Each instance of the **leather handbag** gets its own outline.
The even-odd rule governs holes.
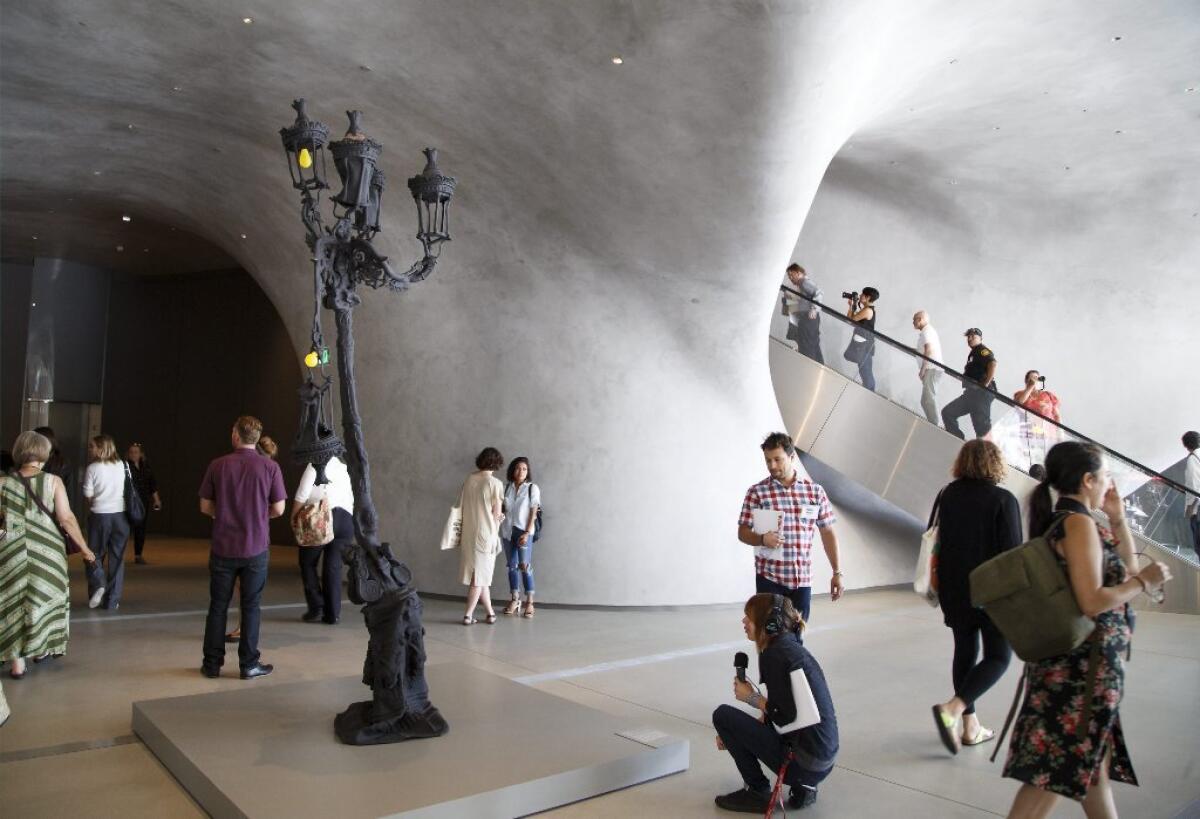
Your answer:
[[[325,546],[334,539],[332,511],[327,497],[323,496],[317,500],[300,505],[294,510],[291,519],[292,530],[298,545],[305,548],[317,548]]]
[[[129,465],[127,461],[123,461],[125,473],[124,490],[125,515],[131,526],[141,525],[146,519],[146,509],[145,504],[133,483]]]

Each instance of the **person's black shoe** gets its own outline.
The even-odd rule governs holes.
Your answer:
[[[141,556],[136,556],[134,562],[138,565],[148,565],[146,560]]]
[[[336,618],[330,618],[324,617],[326,618],[322,618],[322,622],[329,625],[337,625],[340,621],[340,617]]]
[[[304,622],[314,622],[322,618],[323,614],[321,610],[311,610],[311,609],[301,616]]]
[[[273,665],[269,664],[259,663],[254,666],[242,669],[240,675],[242,680],[247,680],[268,675],[273,672]]]
[[[727,794],[720,795],[715,798],[715,804],[719,807],[726,810],[736,812],[764,814],[769,804],[771,795],[771,791],[755,791],[746,786],[741,789]]]
[[[200,670],[203,676],[212,679],[218,678],[220,675],[220,668],[202,665]]]
[[[786,805],[787,809],[797,810],[806,808],[814,804],[817,800],[817,789],[803,786],[792,787]]]

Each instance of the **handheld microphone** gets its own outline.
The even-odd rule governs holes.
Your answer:
[[[736,652],[734,660],[734,665],[736,672],[737,679],[742,682],[746,682],[746,669],[748,665],[748,655],[744,652]]]

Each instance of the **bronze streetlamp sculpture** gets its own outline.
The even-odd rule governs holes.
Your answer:
[[[355,543],[344,554],[349,570],[348,596],[362,609],[370,635],[362,682],[372,688],[373,700],[354,703],[335,718],[335,733],[345,744],[376,744],[443,735],[449,726],[428,697],[420,601],[409,570],[379,538],[377,517],[371,494],[370,469],[357,400],[354,366],[353,310],[360,302],[358,285],[401,291],[431,275],[443,242],[449,241],[448,206],[457,181],[439,172],[436,149],[425,148],[427,163],[422,173],[407,180],[418,211],[418,234],[424,253],[405,273],[397,274],[371,244],[378,231],[384,175],[377,165],[382,146],[361,131],[361,112],[348,111],[349,129],[343,139],[328,143],[329,127],[307,116],[303,99],[295,100],[296,122],[280,131],[294,187],[301,193],[301,216],[307,230],[306,241],[313,253],[314,309],[308,377],[301,389],[301,426],[291,452],[296,462],[315,465],[318,485],[327,482],[323,469],[332,457],[345,456],[353,490]],[[344,443],[332,428],[331,378],[324,371],[330,358],[321,333],[320,305],[335,313],[337,360]],[[320,195],[327,187],[325,149],[327,143],[343,188],[332,197],[334,225],[326,228],[320,212]],[[319,369],[323,379],[319,384],[312,374]]]

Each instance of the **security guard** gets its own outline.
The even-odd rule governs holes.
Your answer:
[[[977,438],[984,438],[991,429],[991,405],[994,398],[995,387],[994,378],[997,364],[993,352],[983,344],[983,334],[981,329],[972,327],[964,333],[970,350],[964,373],[967,379],[963,383],[964,390],[962,395],[944,407],[941,414],[945,429],[961,439],[965,437],[958,424],[958,418],[969,415]]]

